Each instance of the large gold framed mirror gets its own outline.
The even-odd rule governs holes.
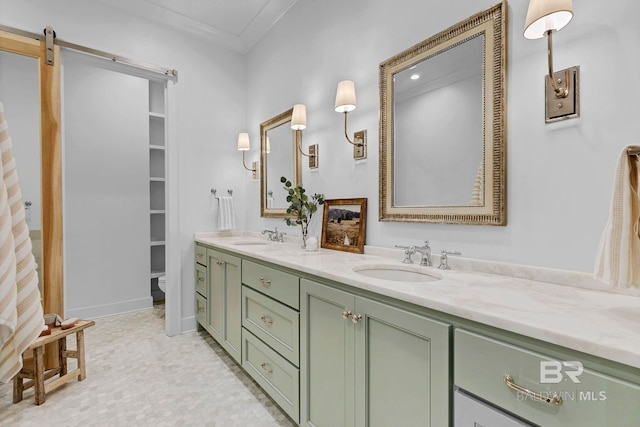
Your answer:
[[[290,109],[260,124],[261,148],[260,176],[261,186],[261,217],[284,218],[289,204],[286,200],[287,194],[280,179],[283,175],[295,185],[301,184],[302,180],[301,171],[301,154],[297,148],[302,131],[291,129],[290,125],[293,109]]]
[[[380,185],[379,220],[385,221],[506,225],[506,82],[506,19],[507,5],[504,1],[451,27],[381,63],[380,68]]]

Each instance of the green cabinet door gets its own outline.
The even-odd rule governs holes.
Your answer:
[[[416,314],[303,279],[301,285],[301,425],[317,427],[385,427],[392,426],[437,427],[448,426],[450,408],[449,325]]]
[[[224,291],[225,271],[224,265],[222,262],[223,253],[210,249],[206,249],[207,269],[208,305],[207,327],[206,328],[213,338],[220,343],[222,342],[224,333]]]
[[[241,307],[242,303],[241,292],[242,285],[241,280],[241,259],[232,255],[223,254],[222,259],[225,268],[224,323],[224,332],[222,345],[238,363],[241,363],[241,347],[242,339],[241,332],[242,328],[241,324],[242,320]]]
[[[354,310],[354,295],[303,279],[302,279],[300,283],[301,302],[300,307],[300,366],[301,381],[300,390],[301,400],[300,415],[300,425],[312,427],[353,427],[355,418],[354,411],[354,326],[349,316]]]
[[[449,359],[449,325],[409,312],[361,297],[355,297],[356,335],[355,358],[356,386],[356,427],[384,427],[393,426],[440,427],[449,425],[450,390]]]
[[[212,249],[207,249],[207,267],[208,308],[209,312],[207,324],[207,330],[231,355],[236,361],[241,362],[241,259]]]

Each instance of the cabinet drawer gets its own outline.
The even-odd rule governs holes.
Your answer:
[[[242,332],[243,341],[242,350],[242,366],[285,412],[297,423],[299,422],[299,370],[244,328]]]
[[[242,287],[242,325],[292,363],[299,367],[299,313],[292,309],[253,290],[246,286]]]
[[[196,284],[195,282],[196,291],[206,298],[208,297],[207,293],[206,278],[207,273],[207,269],[205,266],[195,263],[196,270]]]
[[[454,381],[455,385],[488,401],[528,421],[544,427],[549,426],[577,427],[598,426],[637,427],[640,419],[640,386],[586,368],[581,372],[581,365],[576,364],[563,366],[563,362],[581,362],[570,360],[559,360],[512,345],[463,330],[457,329],[454,334]],[[545,398],[552,399],[554,392],[563,400],[559,405],[537,400],[525,391],[517,391],[510,388],[504,379],[504,375],[510,375],[514,383]]]
[[[206,328],[206,323],[207,303],[207,299],[199,293],[196,293],[196,315],[197,321],[201,326]]]
[[[242,265],[242,279],[244,284],[253,288],[295,309],[299,309],[299,278],[295,276],[270,267],[243,260]]]
[[[206,248],[197,244],[195,246],[195,261],[200,264],[206,266]]]

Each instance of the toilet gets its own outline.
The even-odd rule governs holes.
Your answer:
[[[162,291],[166,293],[166,276],[163,275],[158,278],[158,286]]]

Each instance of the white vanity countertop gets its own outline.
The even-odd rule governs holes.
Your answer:
[[[210,233],[199,233],[194,237],[196,241],[342,283],[474,321],[635,367],[640,369],[640,297],[560,285],[533,280],[476,272],[440,270],[435,267],[422,267],[416,264],[412,268],[442,278],[436,281],[419,283],[396,282],[366,277],[353,271],[354,267],[396,264],[403,267],[401,256],[396,259],[366,254],[357,254],[325,249],[307,253],[294,243],[258,245],[242,244],[249,242],[266,242],[265,236],[215,236]],[[438,264],[438,256],[434,254],[434,264]]]

